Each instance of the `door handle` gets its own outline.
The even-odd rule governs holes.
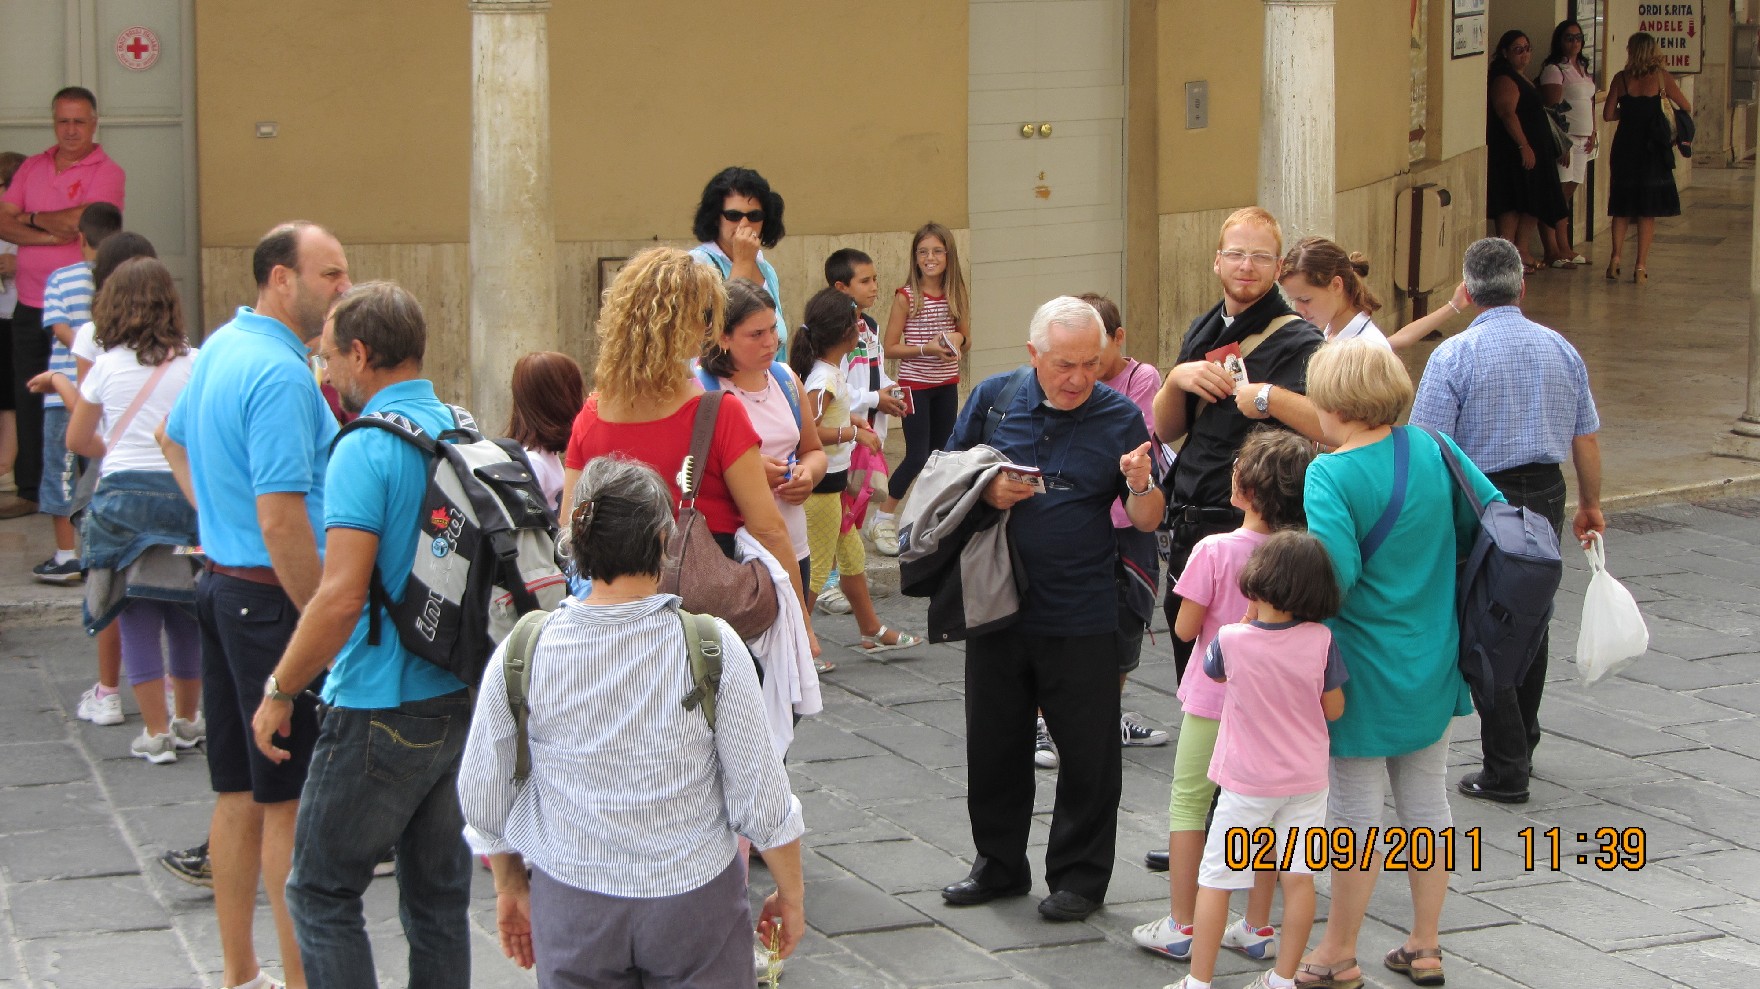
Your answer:
[[[1047,137],[1051,136],[1053,130],[1052,125],[1048,122],[1039,124],[1038,131],[1040,137]]]

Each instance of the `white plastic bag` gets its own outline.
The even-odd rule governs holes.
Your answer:
[[[1584,550],[1593,573],[1585,594],[1576,658],[1578,672],[1587,687],[1620,671],[1645,653],[1649,641],[1648,630],[1639,609],[1630,592],[1606,571],[1604,548],[1600,534],[1593,534],[1590,548]]]

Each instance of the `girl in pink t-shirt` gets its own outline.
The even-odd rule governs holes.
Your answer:
[[[1293,982],[1316,914],[1313,873],[1322,866],[1331,846],[1326,839],[1329,733],[1327,723],[1343,715],[1345,671],[1329,629],[1320,623],[1337,613],[1342,596],[1325,546],[1305,532],[1283,531],[1270,536],[1254,551],[1239,578],[1239,589],[1251,604],[1242,623],[1224,625],[1206,649],[1202,669],[1210,679],[1229,683],[1209,775],[1221,788],[1199,873],[1191,974],[1168,989],[1209,989],[1227,925],[1230,892],[1256,885],[1262,877],[1280,874],[1284,896],[1284,944],[1275,971],[1262,974],[1256,988],[1287,989]]]
[[[1265,428],[1252,433],[1242,446],[1233,473],[1232,504],[1245,515],[1240,529],[1204,538],[1194,549],[1174,588],[1183,600],[1172,631],[1184,641],[1196,640],[1193,654],[1202,657],[1224,625],[1240,621],[1249,606],[1237,580],[1253,551],[1278,529],[1303,525],[1304,474],[1313,456],[1313,445],[1288,430]],[[1200,662],[1187,666],[1178,691],[1184,714],[1178,735],[1169,810],[1170,913],[1166,916],[1133,929],[1135,943],[1162,956],[1182,961],[1191,957],[1199,868],[1205,844],[1205,821],[1217,789],[1207,775],[1219,729],[1227,688],[1203,675]],[[1277,956],[1276,933],[1268,922],[1275,890],[1275,878],[1267,873],[1253,891],[1242,924],[1230,925],[1223,944],[1259,961]]]

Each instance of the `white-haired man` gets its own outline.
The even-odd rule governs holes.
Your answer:
[[[1032,885],[1027,845],[1035,787],[1033,754],[1038,709],[1058,742],[1062,761],[1045,864],[1048,895],[1038,909],[1050,921],[1080,920],[1101,906],[1110,883],[1121,786],[1115,571],[1117,553],[1109,509],[1121,497],[1132,525],[1147,532],[1157,527],[1165,500],[1151,479],[1148,434],[1141,411],[1125,396],[1097,384],[1104,342],[1101,319],[1090,304],[1062,296],[1039,308],[1032,320],[1028,348],[1032,370],[996,375],[977,386],[958,419],[947,449],[963,451],[984,441],[1017,465],[1038,469],[1037,485],[1003,471],[983,495],[991,509],[1010,511],[1008,526],[1016,567],[1027,578],[1019,621],[1004,630],[974,636],[967,642],[968,806],[977,857],[969,877],[943,889],[944,900],[956,906],[1027,894]],[[999,414],[986,440],[992,410]]]
[[[1575,537],[1584,543],[1606,527],[1600,507],[1601,459],[1597,436],[1599,421],[1583,359],[1560,334],[1525,317],[1518,306],[1525,292],[1521,256],[1514,245],[1497,237],[1474,242],[1464,254],[1463,271],[1468,298],[1481,311],[1464,332],[1442,343],[1430,357],[1417,391],[1409,422],[1447,432],[1511,504],[1539,511],[1562,536],[1566,488],[1560,464],[1569,456],[1576,474],[1578,509],[1572,524]],[[1469,797],[1508,803],[1527,801],[1532,754],[1541,737],[1538,715],[1547,673],[1549,641],[1544,635],[1523,683],[1491,700],[1474,698],[1481,713],[1482,769],[1459,780],[1458,790]]]

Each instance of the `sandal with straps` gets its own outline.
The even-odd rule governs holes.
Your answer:
[[[1364,984],[1360,972],[1357,978],[1340,978],[1339,972],[1359,967],[1356,958],[1352,957],[1330,965],[1325,965],[1309,962],[1302,962],[1297,966],[1296,977],[1296,984],[1299,989],[1359,989]],[[1315,977],[1305,981],[1300,977],[1305,974]]]
[[[874,654],[910,648],[922,644],[922,639],[909,633],[891,629],[882,624],[877,631],[871,635],[865,634],[861,637],[860,649],[869,654]],[[894,637],[890,644],[884,641],[889,633]]]
[[[1384,959],[1385,966],[1389,969],[1406,975],[1414,984],[1426,986],[1436,986],[1445,984],[1445,976],[1441,966],[1442,952],[1440,948],[1426,948],[1409,951],[1402,945],[1388,952]],[[1440,964],[1435,968],[1417,968],[1411,962],[1424,958],[1436,958]]]

